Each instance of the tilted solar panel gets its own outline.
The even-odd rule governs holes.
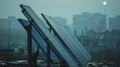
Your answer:
[[[63,41],[65,46],[66,45],[76,57],[82,65],[84,67],[86,67],[88,63],[89,59],[90,61],[90,56],[89,55],[85,49],[83,47],[78,41],[75,37],[75,35],[74,37],[72,33],[71,35],[71,32],[63,27],[63,26],[59,24],[52,18],[46,15],[42,14],[42,15],[46,21],[47,23],[51,28],[52,30],[53,28],[54,33],[58,36],[62,43]]]
[[[40,47],[43,53],[47,56],[47,45],[40,35],[38,33],[32,25],[32,36],[33,40],[37,43],[38,47]],[[29,22],[28,21],[23,19],[19,19],[20,24],[21,23],[24,28],[25,28],[31,23]],[[54,63],[55,62],[57,61],[58,63],[59,60],[56,55],[55,55],[53,51],[50,52],[51,57],[51,61],[52,59]]]

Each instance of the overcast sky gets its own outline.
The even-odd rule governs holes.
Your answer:
[[[83,12],[98,13],[108,14],[108,16],[113,16],[120,15],[120,0],[0,0],[0,18],[7,18],[9,16],[14,16],[18,18],[25,18],[23,14],[21,12],[21,8],[18,6],[21,4],[23,4],[31,6],[32,8],[37,14],[38,15],[40,16],[41,13],[44,13],[50,16],[59,16],[65,18],[67,18],[70,23],[72,22],[72,15],[77,14],[81,14]],[[102,2],[105,1],[107,2],[107,5],[105,6],[103,6]]]

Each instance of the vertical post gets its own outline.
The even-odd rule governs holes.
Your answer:
[[[32,28],[31,22],[27,28],[27,36],[28,40],[27,38],[28,42],[28,63],[29,67],[33,67],[32,62],[32,30],[31,32]]]
[[[61,60],[60,63],[60,67],[66,67],[65,64],[67,63],[63,60]]]
[[[50,47],[51,46],[47,45],[47,67],[50,67]]]
[[[51,49],[49,45],[47,45],[47,67],[50,67],[50,63],[51,59],[50,50]],[[51,32],[52,29],[50,27],[49,31]],[[44,39],[47,40],[49,39]]]

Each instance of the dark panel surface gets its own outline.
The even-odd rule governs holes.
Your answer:
[[[42,51],[46,56],[47,54],[47,44],[45,42],[35,29],[36,28],[32,27],[32,37],[37,44],[39,48],[40,47]],[[20,22],[25,29],[29,24],[29,22],[28,21],[23,19],[19,19]],[[54,61],[59,61],[57,57],[53,52],[52,50],[51,53],[51,59]]]

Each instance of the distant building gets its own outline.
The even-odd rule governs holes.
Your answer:
[[[118,64],[115,62],[120,62],[120,60],[117,59],[120,59],[120,52],[119,54],[120,50],[120,30],[114,30],[110,31],[106,30],[105,32],[99,32],[91,31],[87,31],[87,34],[86,35],[82,35],[79,37],[78,38],[79,40],[90,54],[92,56],[93,60],[98,61],[105,61],[105,60],[109,62],[113,61],[115,65]],[[116,66],[112,66],[115,67],[116,67]]]
[[[0,60],[8,61],[9,59],[9,61],[19,59],[27,59],[27,45],[28,47],[27,42],[27,33],[23,27],[17,19],[16,17],[12,16],[11,16],[7,18],[0,18]],[[37,44],[33,39],[32,41],[32,48],[33,48],[32,52],[36,52],[36,50],[38,46],[35,44]],[[40,59],[42,55],[42,59],[45,57],[41,51],[40,54],[41,52],[40,57]]]
[[[109,18],[109,29],[112,30],[120,30],[120,15],[118,16]]]
[[[3,45],[3,49],[10,48],[8,47],[12,48],[16,48],[15,47],[19,45],[15,43],[18,42],[24,42],[26,44],[27,40],[27,37],[26,32],[22,26],[18,21],[17,18],[13,17],[15,16],[11,16],[7,18],[0,18],[0,44],[1,42],[4,46]],[[23,45],[26,46],[27,46],[27,45]],[[9,47],[8,46],[9,44]]]
[[[86,31],[88,31],[92,30],[96,32],[101,31],[99,32],[104,32],[106,29],[106,15],[103,15],[99,13],[89,14],[91,13],[83,13],[80,15],[74,15],[73,18],[73,24],[74,30],[77,36],[80,36],[81,34],[85,34]]]

